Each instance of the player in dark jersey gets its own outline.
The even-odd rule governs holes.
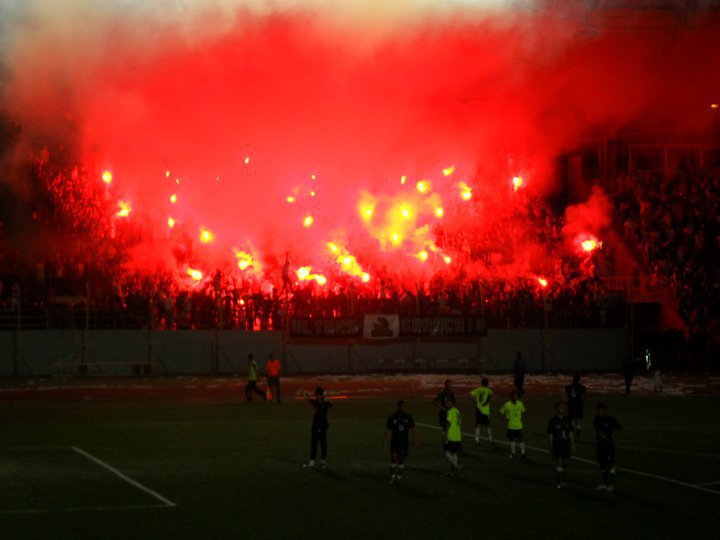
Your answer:
[[[597,489],[605,489],[609,491],[614,491],[615,465],[615,439],[618,432],[622,429],[620,423],[614,418],[606,414],[606,408],[604,403],[597,404],[597,415],[594,420],[594,428],[596,433],[597,449],[597,460],[601,470],[602,479],[602,483],[597,486]]]
[[[585,386],[580,383],[580,374],[574,374],[572,383],[564,387],[564,398],[567,403],[567,412],[575,431],[575,439],[579,440],[582,429],[583,407],[586,397],[587,390]]]
[[[308,399],[309,403],[314,407],[315,411],[313,415],[313,419],[311,431],[311,448],[310,461],[302,466],[310,468],[315,467],[318,445],[320,446],[321,454],[321,467],[325,468],[326,464],[327,448],[327,431],[329,427],[327,416],[329,410],[333,404],[324,399],[324,391],[321,387],[317,387],[313,396]]]
[[[554,459],[556,468],[556,487],[561,488],[574,444],[573,428],[571,420],[566,415],[566,406],[564,402],[559,402],[556,406],[556,414],[548,421],[547,432],[549,438],[550,452]]]
[[[401,400],[397,404],[397,411],[389,417],[386,422],[386,428],[384,433],[383,446],[387,445],[387,438],[390,433],[390,479],[389,483],[392,484],[402,479],[404,471],[404,462],[408,454],[410,434],[412,437],[413,444],[417,444],[414,419],[404,409],[405,402]]]
[[[440,391],[433,401],[438,408],[438,421],[443,433],[443,441],[448,427],[447,412],[451,408],[450,401],[455,404],[455,396],[452,390],[452,383],[450,379],[445,380],[443,390]]]

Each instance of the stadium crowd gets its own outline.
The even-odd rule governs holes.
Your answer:
[[[0,269],[0,327],[9,328],[20,326],[29,328],[64,327],[185,329],[225,328],[249,331],[283,328],[289,317],[337,318],[383,313],[423,315],[483,315],[489,328],[548,327],[613,327],[629,325],[625,294],[606,287],[600,275],[613,271],[612,249],[604,249],[571,264],[559,248],[563,223],[544,200],[527,196],[525,205],[502,213],[491,226],[518,229],[511,234],[496,237],[516,241],[526,235],[546,246],[557,262],[544,285],[535,278],[437,275],[427,283],[408,285],[385,268],[377,269],[370,284],[338,278],[324,288],[311,281],[296,282],[289,290],[281,289],[281,265],[269,266],[264,275],[219,267],[213,277],[193,287],[180,287],[169,271],[131,271],[124,265],[126,253],[145,235],[153,234],[141,224],[115,219],[117,206],[100,183],[89,181],[91,173],[79,167],[52,168],[48,153],[41,152],[33,167],[32,227],[45,242],[28,249],[0,225],[0,241],[3,247]],[[677,292],[678,308],[691,333],[702,333],[718,315],[718,269],[713,263],[718,253],[718,178],[706,175],[677,174],[673,176],[639,172],[616,179],[613,196],[620,227],[630,247],[635,246],[642,272],[673,285]],[[496,253],[511,250],[510,246],[488,244],[491,234],[475,235],[471,232],[436,229],[437,245],[459,254],[461,262],[491,266]]]

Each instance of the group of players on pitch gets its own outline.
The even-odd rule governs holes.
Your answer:
[[[557,489],[562,487],[566,470],[575,442],[581,433],[586,389],[580,382],[580,375],[574,375],[572,383],[564,387],[562,398],[556,405],[555,415],[548,421],[547,430],[550,451],[555,463]],[[384,446],[390,436],[390,484],[398,482],[403,478],[405,460],[408,454],[411,436],[413,444],[417,443],[414,418],[405,410],[405,401],[399,401],[395,412],[387,418],[384,435]],[[450,380],[446,380],[443,388],[435,397],[434,402],[438,409],[438,421],[442,431],[444,455],[450,464],[449,476],[455,476],[459,471],[458,455],[461,448],[461,416]],[[597,489],[614,491],[615,461],[615,438],[621,427],[618,421],[606,414],[606,406],[599,402],[593,424],[596,436],[597,461],[600,467],[602,480]],[[527,458],[523,436],[523,420],[526,409],[521,398],[521,390],[514,388],[510,393],[509,400],[502,404],[498,412],[506,424],[506,436],[509,442],[511,459],[518,457]],[[314,395],[308,399],[315,409],[313,418],[310,461],[304,467],[314,467],[319,444],[321,451],[321,466],[325,466],[327,447],[326,437],[328,425],[327,412],[332,405],[324,399],[323,388],[317,388]],[[472,390],[468,395],[475,405],[475,444],[481,444],[481,431],[483,427],[490,445],[494,444],[490,414],[490,401],[493,394],[487,378],[482,378],[480,386]]]
[[[564,387],[562,398],[556,405],[555,415],[549,419],[547,426],[550,453],[555,463],[557,489],[562,487],[567,466],[574,446],[582,431],[583,410],[586,396],[586,387],[580,383],[580,376],[575,374],[572,383]],[[450,379],[446,380],[444,387],[433,401],[438,406],[438,421],[443,431],[445,456],[450,463],[449,476],[454,476],[458,470],[458,453],[461,444],[460,415]],[[599,402],[593,424],[596,436],[597,461],[601,469],[602,481],[596,488],[610,491],[614,490],[615,437],[621,428],[619,422],[607,414],[605,404]],[[526,409],[521,397],[522,390],[513,388],[507,401],[499,408],[498,413],[506,424],[506,435],[510,448],[510,459],[520,457],[527,458],[523,436],[523,421]],[[469,397],[475,404],[475,443],[480,445],[480,434],[483,427],[490,445],[494,444],[490,414],[490,400],[493,393],[487,378],[483,378],[480,386],[469,392]]]

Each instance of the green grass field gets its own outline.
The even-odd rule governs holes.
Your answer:
[[[527,397],[528,417],[525,431],[529,460],[509,460],[502,425],[494,419],[497,445],[476,447],[469,435],[473,428],[470,402],[462,400],[465,439],[460,476],[448,479],[432,400],[421,397],[409,398],[407,408],[419,424],[420,445],[412,447],[402,486],[388,485],[388,455],[381,445],[385,419],[394,409],[395,396],[337,400],[330,416],[328,470],[304,470],[300,464],[308,459],[311,407],[297,398],[280,405],[257,403],[248,405],[238,399],[138,401],[16,401],[0,406],[0,520],[3,539],[60,538],[94,539],[169,538],[486,538],[687,538],[716,537],[720,528],[720,431],[716,426],[720,396],[632,396],[590,394],[585,423],[590,428],[593,404],[602,399],[625,427],[618,442],[617,492],[595,491],[600,476],[594,463],[594,435],[589,428],[582,435],[563,490],[554,488],[554,472],[546,447],[545,427],[557,398],[550,395]]]

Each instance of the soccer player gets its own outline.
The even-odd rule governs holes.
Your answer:
[[[547,432],[549,438],[550,452],[554,459],[556,468],[556,487],[561,489],[567,467],[567,463],[570,459],[572,449],[574,445],[573,425],[570,419],[566,415],[566,406],[564,402],[559,402],[556,406],[556,414],[548,421]]]
[[[434,400],[435,405],[438,407],[438,420],[439,424],[442,429],[444,438],[447,431],[448,424],[447,413],[450,408],[450,400],[453,404],[456,403],[451,380],[445,380],[443,389],[438,393]]]
[[[480,445],[480,434],[481,426],[485,426],[487,437],[491,445],[494,443],[490,423],[490,400],[493,392],[489,387],[489,382],[487,378],[482,378],[481,385],[470,392],[469,397],[476,404],[475,413],[476,422],[475,433],[475,443]]]
[[[386,446],[388,433],[390,436],[390,478],[389,483],[392,484],[402,479],[404,471],[404,462],[408,454],[409,444],[409,437],[412,435],[413,444],[417,444],[414,419],[404,409],[405,402],[401,400],[397,404],[397,411],[389,417],[386,422],[386,428],[384,432],[383,447]]]
[[[451,465],[448,475],[452,477],[456,475],[459,469],[458,458],[458,453],[461,448],[461,441],[462,437],[461,428],[461,415],[459,410],[456,406],[454,396],[447,398],[448,409],[446,416],[447,427],[445,433],[445,440],[444,447],[445,455]]]
[[[597,460],[601,470],[602,482],[597,487],[597,489],[605,489],[609,491],[614,491],[615,465],[615,439],[617,434],[621,429],[620,423],[614,418],[606,414],[606,407],[604,403],[597,404],[597,415],[594,420],[594,426],[596,434],[597,448]]]
[[[516,458],[516,444],[519,444],[521,457],[526,459],[526,453],[523,438],[523,417],[526,410],[523,402],[518,399],[518,390],[512,390],[510,394],[510,400],[505,402],[501,407],[498,414],[503,418],[507,425],[507,429],[506,434],[511,448],[510,458]]]
[[[330,402],[325,400],[323,388],[317,386],[313,396],[308,399],[309,403],[315,408],[311,430],[311,446],[310,461],[302,467],[312,468],[315,466],[318,447],[320,445],[321,455],[321,467],[326,468],[327,446],[327,433],[329,426],[327,416],[329,409],[333,406]]]
[[[563,398],[567,403],[568,415],[573,425],[575,432],[575,439],[579,440],[582,429],[583,407],[586,397],[587,390],[585,386],[580,383],[580,374],[574,374],[572,383],[566,386],[565,385]]]
[[[252,394],[254,393],[260,396],[265,401],[265,394],[261,390],[257,388],[258,374],[258,368],[257,363],[254,359],[252,354],[248,354],[248,381],[245,389],[246,399],[248,402],[252,402]]]

